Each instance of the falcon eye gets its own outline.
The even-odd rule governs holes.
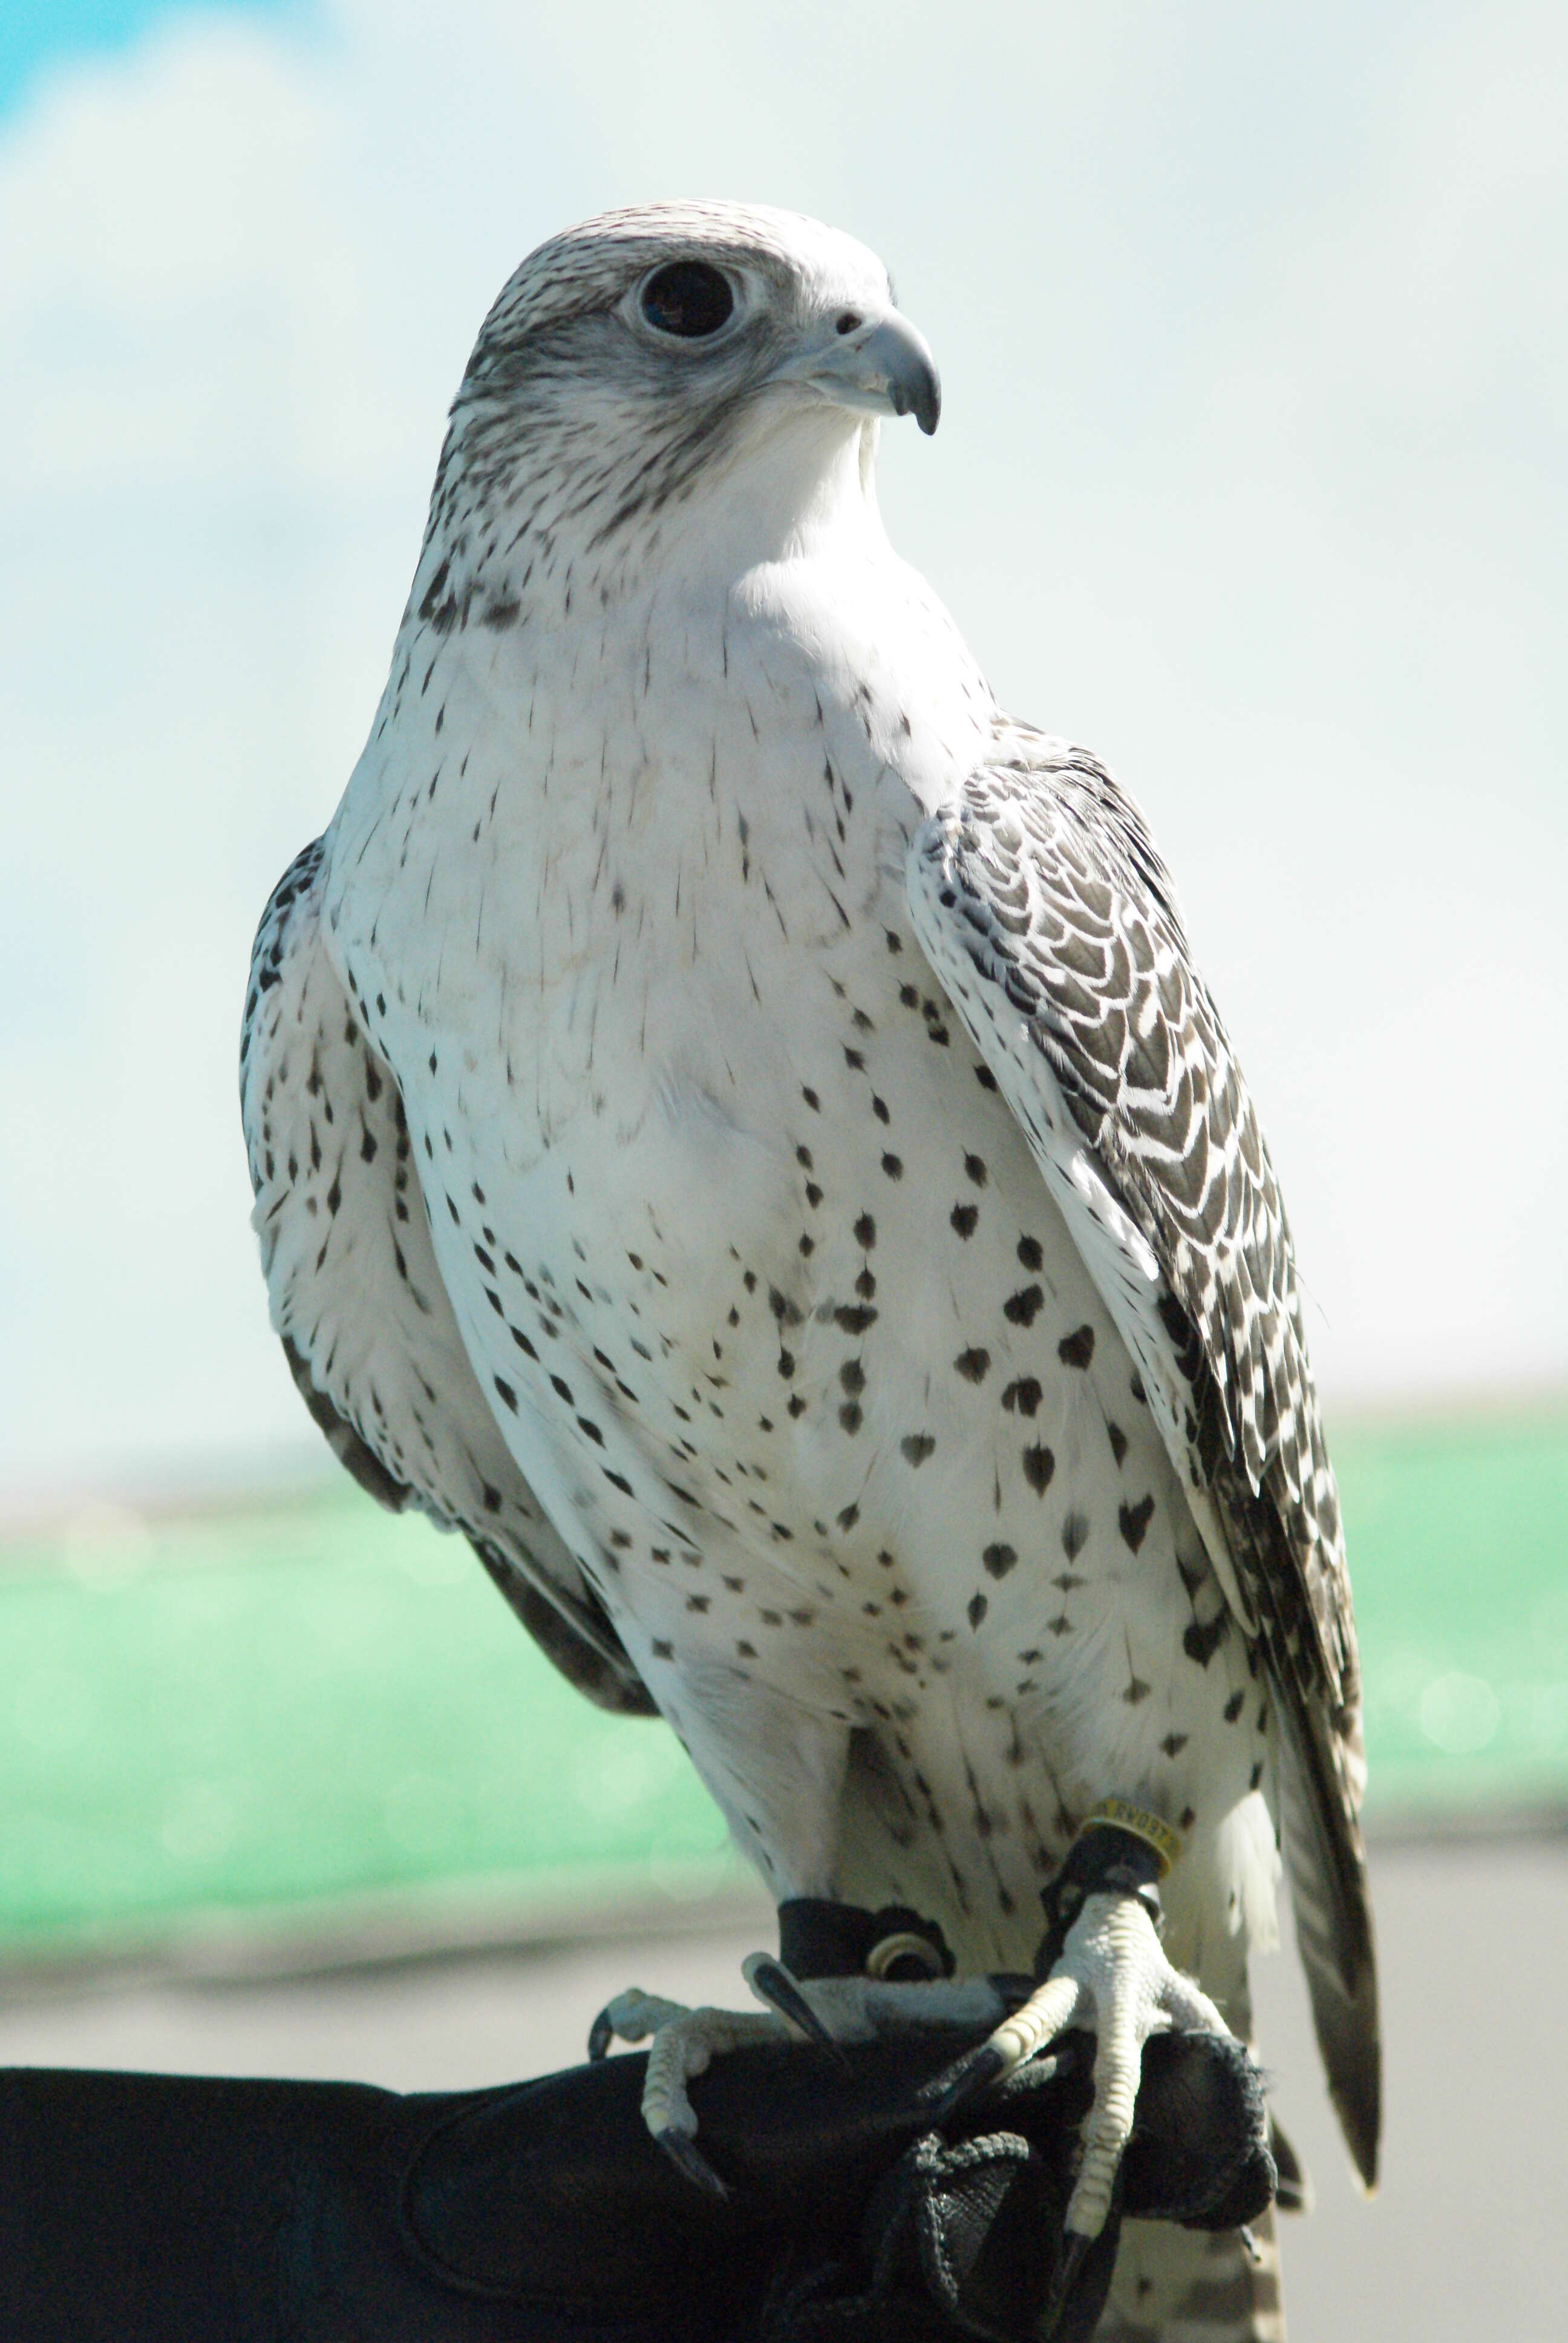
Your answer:
[[[682,338],[704,338],[716,333],[730,318],[736,303],[728,278],[717,267],[699,260],[671,263],[655,273],[643,288],[640,306],[645,318],[660,332]]]

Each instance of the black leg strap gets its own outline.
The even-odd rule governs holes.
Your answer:
[[[940,1926],[907,1907],[890,1906],[876,1911],[820,1898],[794,1898],[779,1906],[779,1958],[793,1977],[800,1980],[862,1976],[890,1982],[904,1982],[953,1975],[954,1961]]]
[[[1169,1861],[1146,1835],[1109,1819],[1091,1817],[1074,1843],[1057,1875],[1040,1895],[1047,1926],[1035,1958],[1036,1981],[1043,1981],[1060,1956],[1067,1935],[1090,1894],[1118,1893],[1133,1896],[1143,1905],[1157,1929],[1161,1922],[1161,1907],[1158,1883],[1169,1868]]]

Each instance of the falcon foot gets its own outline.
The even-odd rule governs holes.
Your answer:
[[[759,2013],[692,2007],[632,1988],[614,1997],[593,2021],[588,2045],[590,2060],[603,2059],[615,2041],[650,2042],[640,2109],[649,2133],[697,2186],[722,2198],[726,2185],[695,2145],[699,2124],[686,2087],[719,2056],[739,2049],[798,2040],[825,2051],[841,2070],[846,2063],[840,2046],[912,2034],[990,2027],[1028,1996],[1028,1978],[950,1978],[951,1964],[939,1929],[901,1909],[874,1914],[854,1907],[803,1899],[780,1907],[780,1939],[788,1961],[759,1951],[744,1959],[741,1974],[765,2009]]]
[[[1081,2164],[1064,2223],[1070,2236],[1091,2241],[1104,2227],[1120,2163],[1132,2127],[1144,2044],[1155,2034],[1173,2030],[1230,2035],[1216,2005],[1168,1961],[1156,1933],[1160,1908],[1156,1881],[1168,1866],[1169,1854],[1153,1832],[1176,1844],[1157,1820],[1120,1806],[1116,1820],[1093,1818],[1045,1899],[1050,1922],[1040,1956],[1046,1980],[943,2079],[936,2104],[937,2120],[945,2122],[990,2085],[1036,2056],[1070,2026],[1091,2030],[1097,2036],[1093,2104],[1083,2129]]]
[[[707,2069],[714,2056],[743,2047],[778,2042],[788,2031],[774,2015],[688,2006],[633,1987],[614,1997],[593,2021],[588,2045],[590,2060],[604,2059],[614,2041],[650,2041],[641,2102],[642,2117],[651,2136],[694,2184],[722,2200],[729,2195],[724,2182],[694,2144],[699,2124],[685,2086]]]

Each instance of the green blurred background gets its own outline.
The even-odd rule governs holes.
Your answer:
[[[0,1546],[0,1954],[50,1958],[155,1949],[174,1936],[447,1936],[485,1926],[518,1935],[547,1930],[564,1915],[669,1907],[739,1880],[717,1816],[668,1727],[601,1715],[560,1681],[515,1624],[464,1544],[416,1519],[386,1516],[345,1480],[286,1502],[159,1516],[99,1507]],[[1335,1440],[1363,1644],[1373,1829],[1490,1826],[1568,1805],[1568,1412],[1342,1430]]]

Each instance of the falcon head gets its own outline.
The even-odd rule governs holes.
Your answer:
[[[884,266],[855,240],[795,214],[731,204],[678,202],[606,214],[557,236],[530,255],[504,288],[483,326],[457,398],[431,513],[450,542],[467,518],[513,510],[602,553],[658,525],[659,517],[760,453],[806,479],[859,438],[869,459],[879,416],[913,414],[924,432],[935,431],[941,402],[939,377],[927,343],[898,310]]]

